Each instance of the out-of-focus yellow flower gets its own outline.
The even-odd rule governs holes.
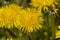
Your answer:
[[[60,29],[60,25],[59,24],[58,29]]]
[[[59,29],[56,33],[56,38],[60,38],[60,31]]]
[[[4,27],[3,26],[6,28],[10,28],[14,26],[13,25],[17,15],[18,15],[21,10],[21,7],[16,4],[10,4],[8,5],[7,5],[3,7],[2,7],[0,11],[1,11],[0,14],[0,27]]]
[[[24,9],[23,8],[22,13],[21,12],[18,18],[17,16],[18,21],[15,22],[16,27],[21,30],[25,32],[33,32],[35,29],[35,31],[40,29],[41,27],[42,29],[43,20],[44,22],[43,18],[43,14],[41,12],[34,9],[26,8],[28,9]]]
[[[57,30],[56,33],[56,38],[60,38],[60,30]],[[59,24],[58,29],[60,29],[60,25]]]
[[[47,6],[49,6],[56,0],[31,0],[32,3],[31,4],[35,7]]]
[[[33,7],[37,7],[42,9],[43,7],[43,10],[48,10],[48,7],[46,6],[56,6],[54,4],[58,5],[56,4],[58,4],[58,0],[31,0],[31,3],[30,3]],[[52,11],[53,9],[56,14],[58,9],[55,8],[57,7],[53,7],[52,9]]]

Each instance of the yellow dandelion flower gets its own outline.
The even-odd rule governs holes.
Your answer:
[[[33,7],[37,7],[42,9],[43,6],[43,10],[48,10],[48,7],[46,6],[56,6],[54,4],[58,5],[56,4],[58,4],[58,0],[31,0],[30,6],[31,4]],[[53,9],[56,14],[58,9],[55,8],[57,7],[53,7],[52,9],[52,11]]]
[[[25,32],[33,32],[35,29],[35,32],[37,28],[39,31],[39,28],[42,28],[43,20],[43,14],[39,11],[37,11],[34,9],[27,8],[28,9],[23,10],[25,9],[23,9],[19,16],[18,18],[17,16],[18,21],[15,22],[16,27],[21,30]]]
[[[45,5],[49,6],[56,0],[31,0],[32,3],[30,4],[33,5],[35,7],[36,7],[47,6]]]
[[[0,15],[2,16],[0,17],[1,19],[0,18],[1,22],[0,23],[1,27],[5,26],[5,28],[9,28],[13,27],[13,24],[16,18],[16,17],[21,10],[21,7],[15,4],[10,4],[8,5],[4,6],[6,7],[2,7],[3,10]]]
[[[56,32],[56,38],[60,38],[60,30]]]

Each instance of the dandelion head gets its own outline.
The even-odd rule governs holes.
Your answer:
[[[2,10],[0,16],[1,14],[1,22],[0,23],[2,28],[4,25],[5,28],[9,28],[13,27],[13,23],[14,23],[16,17],[20,11],[21,7],[16,4],[11,4],[7,5],[3,7],[2,6],[3,12]]]
[[[37,8],[37,6],[39,10],[41,8],[42,9],[43,7],[43,10],[48,10],[48,6],[51,7],[52,5],[52,10],[56,13],[57,13],[57,9],[58,10],[55,5],[59,4],[58,3],[58,0],[31,0],[30,6],[31,4],[32,6]]]
[[[32,6],[36,7],[47,6],[45,5],[49,6],[55,1],[53,0],[31,0],[31,5],[34,5]]]
[[[23,9],[19,16],[19,18],[16,18],[20,21],[16,21],[15,24],[17,24],[18,27],[17,28],[25,32],[33,32],[34,29],[35,31],[40,29],[41,27],[42,29],[43,19],[43,14],[41,12],[37,11],[34,9],[26,8],[28,9]]]

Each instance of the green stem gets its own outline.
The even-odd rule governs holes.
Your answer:
[[[45,16],[45,23],[46,27],[45,28],[47,32],[46,40],[50,40],[51,34],[52,34],[52,39],[51,40],[56,40],[55,39],[55,16],[53,14],[49,13],[48,12]]]
[[[48,37],[49,33],[48,34],[49,30],[48,32],[49,28],[49,14],[47,12],[45,15],[45,30],[47,33],[47,35],[44,35],[47,37],[44,39],[49,40],[49,35]]]
[[[51,27],[52,35],[52,40],[55,40],[55,19],[54,15],[50,14],[52,15],[49,15],[49,27]]]

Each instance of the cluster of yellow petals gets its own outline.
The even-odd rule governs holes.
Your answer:
[[[0,27],[4,28],[2,27],[9,28],[13,27],[14,23],[15,19],[16,21],[16,16],[18,15],[21,10],[21,7],[15,4],[12,4],[8,5],[7,7],[7,5],[1,8],[0,9]]]
[[[1,8],[0,9],[0,26],[1,28],[5,27],[6,28],[10,28],[15,27],[23,31],[28,32],[33,32],[35,29],[35,31],[40,29],[41,27],[42,29],[42,25],[44,20],[43,19],[43,15],[41,11],[37,11],[37,10],[32,8],[28,8],[24,9],[18,5],[14,4],[10,4],[5,6]]]
[[[60,31],[59,29],[56,33],[56,38],[60,38]]]
[[[15,25],[17,28],[25,32],[33,32],[35,29],[35,31],[40,29],[41,27],[42,29],[42,24],[44,20],[43,19],[43,14],[41,12],[34,9],[26,8],[25,10],[24,8],[20,14],[17,19],[18,19],[15,23]],[[17,27],[17,26],[18,26],[19,27]]]
[[[49,6],[56,0],[31,0],[32,3],[31,4],[36,7],[48,6]]]
[[[43,8],[43,10],[48,10],[48,7],[46,6],[52,6],[52,9],[56,14],[58,9],[55,7],[54,3],[55,4],[57,5],[58,3],[57,4],[58,0],[31,0],[30,6],[31,4],[33,7],[37,7],[41,9]]]
[[[60,24],[58,27],[59,31],[58,29],[55,34],[56,34],[56,38],[60,38]]]

